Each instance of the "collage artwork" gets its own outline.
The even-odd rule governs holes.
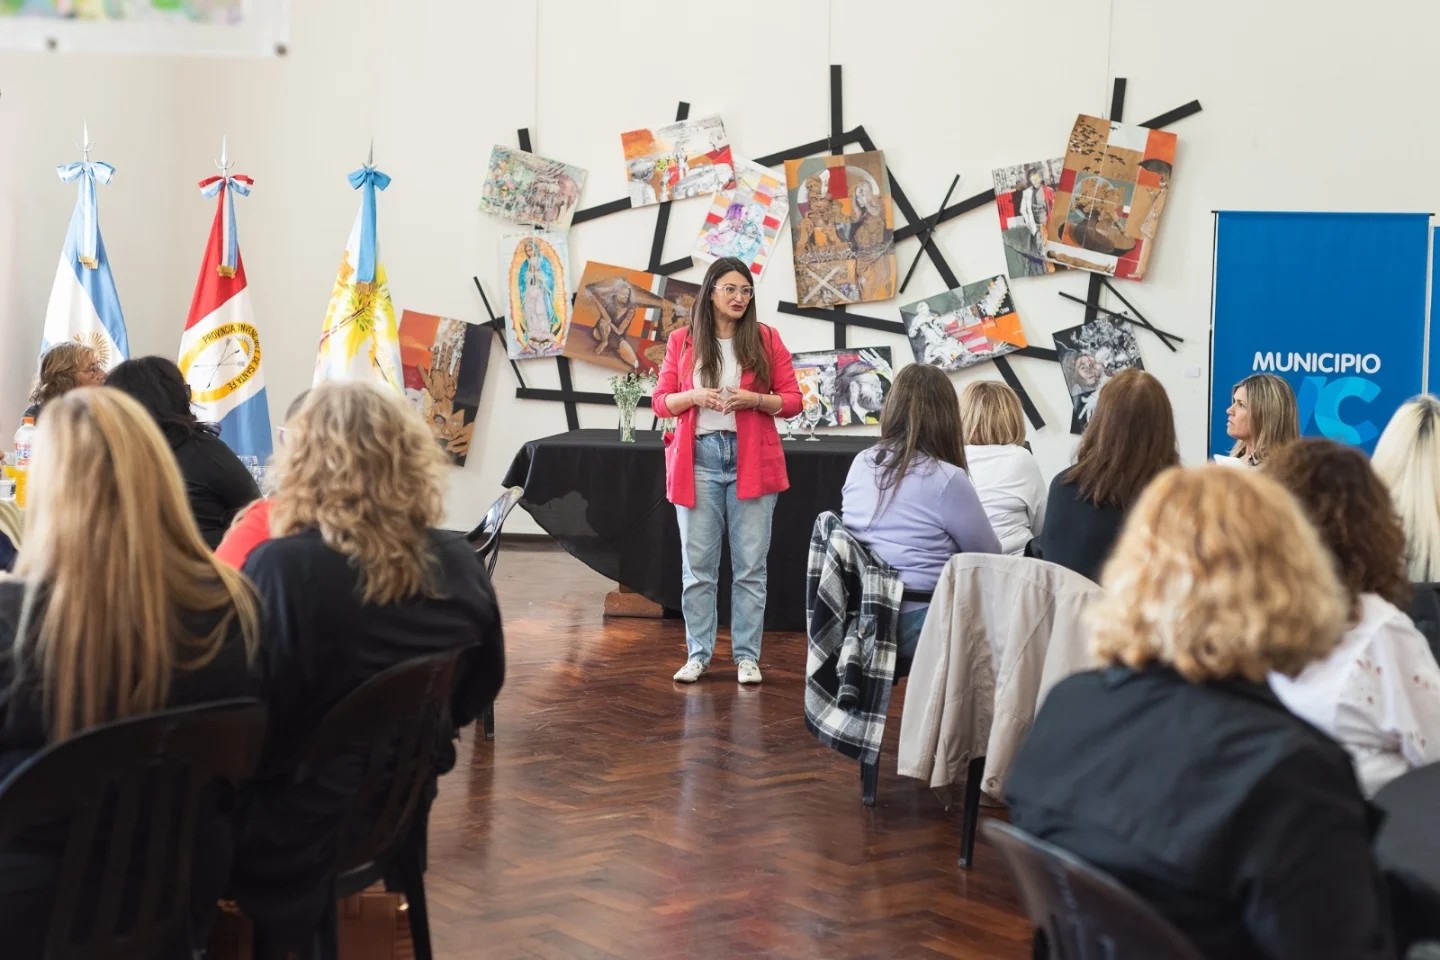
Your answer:
[[[898,311],[916,361],[954,372],[1010,354],[1029,346],[1010,282],[1075,269],[1140,281],[1147,271],[1172,174],[1177,138],[1172,133],[1081,115],[1076,119],[1063,155],[994,168],[992,174],[1005,271],[901,306]],[[824,308],[892,300],[898,290],[894,211],[884,154],[880,150],[785,159],[782,173],[734,155],[722,117],[710,116],[621,134],[629,206],[639,207],[698,197],[711,199],[691,255],[700,264],[732,256],[747,264],[757,282],[764,275],[789,217],[797,307]],[[696,284],[619,265],[589,261],[577,281],[570,268],[568,236],[586,179],[585,169],[497,144],[490,154],[481,210],[520,227],[502,234],[498,260],[506,291],[504,336],[508,358],[517,361],[563,356],[620,372],[658,370],[669,332],[689,324],[699,292]],[[889,346],[798,353],[793,359],[807,410],[798,420],[831,427],[876,424],[894,374]],[[1078,433],[1087,423],[1100,385],[1121,370],[1142,365],[1131,324],[1119,319],[1103,319],[1053,334]],[[423,340],[406,338],[406,390],[421,381],[412,353]],[[434,345],[435,368],[474,350],[458,344],[447,354]],[[431,422],[460,437],[463,422],[444,412]],[[432,401],[427,409],[464,409],[463,400]],[[37,0],[0,0],[11,8]],[[465,441],[446,439],[452,453]]]
[[[421,413],[437,442],[453,464],[463,467],[467,459],[494,333],[488,326],[406,310],[402,315],[399,330],[404,395]]]
[[[563,356],[596,364],[621,372],[657,371],[664,358],[666,340],[672,331],[689,325],[699,291],[699,285],[637,270],[589,261],[579,281],[568,335],[564,341]]]
[[[976,282],[899,308],[917,362],[927,363],[948,371],[963,369],[986,360],[992,360],[1028,345],[1004,275]]]

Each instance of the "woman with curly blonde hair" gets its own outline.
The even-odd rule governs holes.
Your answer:
[[[1168,470],[1152,482],[1134,506],[1102,576],[1106,596],[1086,613],[1099,668],[1069,677],[1049,692],[1006,784],[1013,824],[1064,848],[1130,886],[1213,960],[1373,960],[1395,956],[1387,924],[1381,876],[1372,858],[1369,812],[1347,753],[1332,739],[1288,711],[1265,683],[1271,672],[1292,677],[1336,649],[1350,608],[1331,559],[1295,499],[1270,478],[1222,466]]]
[[[242,567],[266,604],[266,698],[270,706],[270,750],[262,766],[265,781],[253,792],[233,892],[270,941],[282,944],[308,943],[331,887],[326,881],[333,854],[337,790],[333,784],[293,783],[290,750],[303,743],[333,705],[369,678],[398,663],[451,649],[474,646],[451,709],[457,728],[475,719],[493,699],[503,679],[502,635],[495,596],[485,571],[462,535],[437,531],[443,512],[442,453],[417,412],[393,393],[365,383],[329,383],[316,387],[285,426],[286,434],[272,467],[275,489],[270,508],[270,540],[254,548]]]
[[[1341,742],[1353,757],[1363,790],[1370,795],[1411,768],[1440,761],[1440,670],[1426,640],[1407,614],[1413,591],[1405,571],[1405,536],[1389,492],[1361,451],[1329,440],[1304,438],[1285,447],[1269,460],[1264,470],[1298,499],[1336,562],[1348,606],[1348,629],[1335,651],[1296,677],[1272,676],[1271,686],[1288,708]]]
[[[105,382],[105,366],[92,348],[77,341],[63,341],[51,347],[41,357],[38,372],[29,397],[29,406],[23,415],[38,420],[41,411],[47,403],[78,387],[99,385]]]

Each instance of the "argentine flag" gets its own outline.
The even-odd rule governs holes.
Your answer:
[[[57,343],[73,339],[93,348],[108,371],[128,357],[128,337],[115,285],[99,228],[95,183],[108,184],[116,171],[107,163],[85,161],[59,166],[58,173],[63,182],[78,182],[79,194],[70,222],[47,309],[42,342],[42,352]]]
[[[181,341],[178,365],[191,389],[191,402],[200,421],[219,423],[223,440],[259,480],[272,450],[271,429],[263,371],[260,337],[256,327],[234,218],[234,195],[248,196],[252,182],[250,177],[226,174],[201,181],[202,196],[218,198],[217,208]]]

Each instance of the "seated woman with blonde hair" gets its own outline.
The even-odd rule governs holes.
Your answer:
[[[260,641],[258,605],[251,587],[239,573],[217,563],[202,540],[189,509],[179,471],[157,426],[139,403],[116,391],[80,388],[48,403],[39,431],[30,481],[26,534],[15,576],[0,579],[0,781],[44,747],[106,723],[174,707],[259,694],[260,685],[250,666]],[[7,958],[41,956],[62,839],[56,836],[50,858],[27,842],[24,850],[0,849],[0,935]],[[193,887],[202,927],[223,887],[228,872],[229,824],[216,812],[198,827]]]
[[[1425,639],[1404,611],[1411,601],[1411,585],[1405,574],[1405,538],[1388,492],[1361,451],[1324,439],[1302,439],[1285,447],[1269,459],[1264,471],[1290,491],[1302,505],[1334,559],[1347,603],[1347,632],[1333,653],[1296,677],[1274,676],[1270,682],[1276,694],[1293,711],[1336,739],[1352,754],[1363,791],[1370,795],[1411,768],[1440,761],[1440,669]]]
[[[1232,404],[1227,410],[1227,434],[1236,441],[1230,456],[1246,466],[1260,466],[1272,455],[1299,437],[1299,427],[1296,399],[1288,383],[1275,374],[1259,373],[1245,378],[1232,388]]]
[[[268,748],[261,778],[247,804],[233,891],[247,913],[275,944],[303,943],[320,919],[334,853],[336,816],[349,785],[312,781],[292,786],[292,751],[302,745],[333,705],[370,678],[401,661],[473,646],[451,706],[456,728],[469,723],[491,703],[503,680],[504,663],[499,612],[489,578],[463,535],[437,531],[443,512],[443,454],[418,413],[391,391],[358,382],[330,382],[314,388],[285,426],[286,436],[272,463],[271,539],[254,548],[243,565],[265,604],[266,699],[271,709]],[[441,773],[455,762],[451,749]]]
[[[968,473],[1004,553],[1019,556],[1043,528],[1047,496],[1047,487],[1035,458],[1025,446],[1025,421],[1019,398],[1009,386],[1001,382],[980,380],[968,383],[961,395],[960,405]]]
[[[78,387],[101,385],[105,380],[105,368],[98,355],[92,348],[77,341],[63,341],[50,347],[41,357],[38,371],[24,416],[38,420],[41,411],[47,403]]]
[[[1102,578],[1107,596],[1087,611],[1093,651],[1103,666],[1062,680],[1048,695],[1015,762],[1006,788],[1013,824],[1107,872],[1144,899],[1213,960],[1377,960],[1394,957],[1380,874],[1371,856],[1371,818],[1348,755],[1335,741],[1288,711],[1265,683],[1271,673],[1293,676],[1332,653],[1344,628],[1347,604],[1329,556],[1296,501],[1270,478],[1221,466],[1169,470],[1151,484],[1132,511]]]
[[[1428,394],[1410,399],[1396,411],[1377,442],[1371,462],[1374,470],[1390,491],[1405,537],[1406,568],[1409,580],[1415,583],[1434,583],[1440,580],[1440,399]]]

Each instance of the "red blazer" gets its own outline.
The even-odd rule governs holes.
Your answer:
[[[748,500],[789,488],[783,448],[775,424],[775,416],[756,410],[740,410],[735,412],[737,453],[737,497]],[[666,486],[668,500],[679,506],[695,506],[694,461],[695,427],[699,409],[693,406],[677,416],[676,431],[665,434]],[[796,417],[803,405],[789,352],[774,329],[761,323],[759,328],[770,366],[771,383],[758,383],[752,370],[742,370],[739,388],[763,394],[776,393],[783,399],[779,417]],[[666,403],[667,396],[694,388],[694,361],[688,329],[680,329],[669,335],[664,361],[652,397],[652,410],[661,417],[673,416]]]

